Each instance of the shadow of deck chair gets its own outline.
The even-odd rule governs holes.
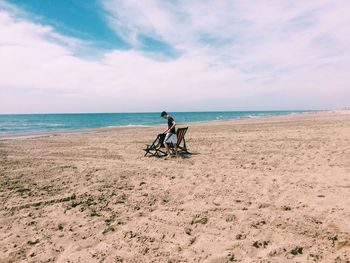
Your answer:
[[[151,145],[146,145],[146,149],[143,150],[146,152],[144,156],[146,157],[147,155],[152,156],[162,157],[168,155],[161,149],[166,147],[164,145],[165,134],[159,134],[156,139],[155,139]]]

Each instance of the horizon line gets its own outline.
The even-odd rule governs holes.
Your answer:
[[[339,108],[317,109],[277,109],[261,110],[263,109],[255,110],[216,110],[200,111],[202,110],[196,111],[167,111],[165,112],[174,113],[205,113],[226,112],[280,112],[301,111],[323,111],[344,110],[350,109],[350,108],[346,107],[342,107],[344,108]],[[66,114],[64,115],[85,114],[136,114],[155,113],[159,113],[163,111],[161,110],[159,111],[147,111],[141,112],[143,111],[121,112],[62,112],[40,113],[0,113],[0,115],[4,116],[5,115],[58,115],[62,114],[60,115]]]

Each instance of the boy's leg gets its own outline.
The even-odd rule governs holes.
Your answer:
[[[167,133],[164,140],[164,144],[166,151],[166,152],[168,156],[172,155],[170,154],[170,150],[169,146],[167,142],[168,138],[172,135],[168,133]]]
[[[167,155],[170,156],[170,150],[168,145],[165,141],[164,143],[164,147],[165,145]]]

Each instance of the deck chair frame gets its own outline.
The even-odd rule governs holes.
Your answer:
[[[181,154],[190,154],[187,148],[185,137],[186,132],[187,134],[188,127],[184,127],[186,128],[178,128],[177,131],[177,144],[176,144],[178,149],[178,153]],[[174,155],[175,152],[175,148],[173,144],[172,143],[169,146],[171,151],[172,151]]]
[[[151,145],[146,144],[146,149],[143,150],[146,152],[144,156],[148,156],[147,155],[151,156],[162,157],[167,155],[165,151],[161,150],[165,147],[163,143],[165,136],[165,134],[158,134],[158,135]]]

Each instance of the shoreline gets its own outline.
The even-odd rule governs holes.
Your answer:
[[[164,124],[158,124],[154,125],[135,125],[115,126],[111,126],[92,128],[87,128],[67,130],[38,131],[34,131],[17,133],[10,133],[0,134],[0,141],[17,140],[34,139],[52,137],[64,135],[73,135],[85,133],[98,132],[102,132],[117,129],[124,129],[151,128],[164,126]],[[330,113],[335,112],[350,111],[348,110],[327,110],[325,111],[314,111],[296,112],[286,113],[288,114],[261,116],[252,116],[240,117],[229,119],[218,119],[201,121],[185,122],[178,122],[178,125],[196,125],[194,126],[203,125],[218,124],[230,122],[235,122],[245,120],[252,120],[274,118],[291,116],[309,114]]]

